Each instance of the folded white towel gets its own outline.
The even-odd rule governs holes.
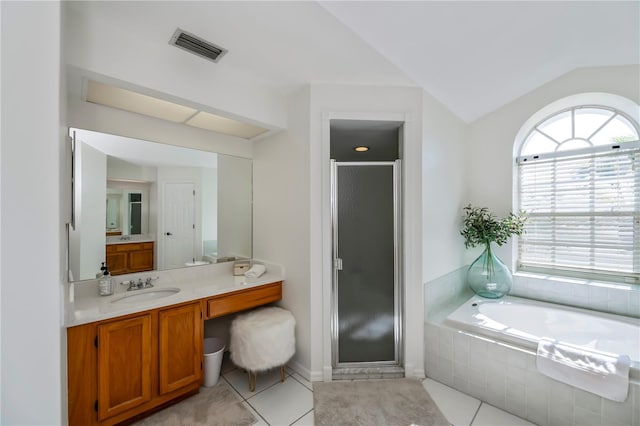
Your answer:
[[[630,359],[628,355],[620,355],[596,351],[554,340],[544,338],[539,341],[537,350],[536,365],[539,372],[561,382],[569,384],[581,389],[614,401],[622,402],[626,400],[628,394]]]
[[[260,264],[255,264],[243,275],[248,278],[257,278],[259,277],[266,272],[266,268],[264,265]]]

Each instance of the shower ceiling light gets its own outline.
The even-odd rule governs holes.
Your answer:
[[[370,148],[366,146],[357,146],[352,149],[357,152],[367,152]]]

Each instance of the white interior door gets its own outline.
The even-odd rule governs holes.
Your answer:
[[[193,183],[173,183],[167,182],[164,187],[163,212],[163,268],[166,269],[184,267],[185,263],[194,261],[195,251],[195,187]]]

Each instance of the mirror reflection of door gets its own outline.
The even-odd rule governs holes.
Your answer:
[[[121,194],[107,193],[106,208],[106,229],[108,233],[113,233],[110,235],[116,235],[121,232],[120,216],[120,212]]]
[[[193,183],[174,183],[168,182],[164,184],[163,211],[163,219],[164,223],[162,239],[163,245],[163,268],[175,268],[184,267],[186,263],[193,262],[195,255],[195,187]]]
[[[138,235],[142,233],[142,193],[129,193],[129,215],[130,225],[129,223],[130,231],[130,235]]]

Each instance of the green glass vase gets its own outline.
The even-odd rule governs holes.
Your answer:
[[[467,283],[472,290],[481,297],[496,299],[501,298],[509,292],[512,286],[512,274],[504,263],[493,253],[489,242],[482,253],[470,266],[467,272]]]

